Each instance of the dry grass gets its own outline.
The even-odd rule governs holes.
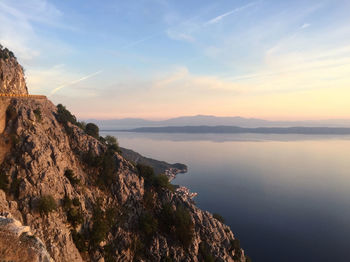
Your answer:
[[[37,261],[38,257],[36,253],[31,249],[30,248],[30,241],[21,241],[14,235],[6,231],[1,231],[0,229],[0,261],[3,262],[30,262]]]

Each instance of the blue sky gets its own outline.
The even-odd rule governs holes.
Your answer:
[[[63,103],[81,118],[115,118],[130,117],[163,118],[185,115],[205,114],[229,116],[261,117],[271,119],[299,119],[348,118],[350,114],[350,36],[350,1],[278,1],[274,0],[248,1],[180,1],[158,0],[122,1],[100,1],[0,0],[0,42],[15,52],[26,71],[28,85],[32,93],[45,94],[56,103]]]

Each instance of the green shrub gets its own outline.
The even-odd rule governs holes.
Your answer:
[[[240,241],[237,239],[233,239],[235,240],[231,240],[231,245],[232,249],[236,250],[239,249],[240,249]]]
[[[175,219],[176,235],[178,239],[185,247],[189,247],[192,241],[194,234],[194,227],[189,211],[182,206],[178,206],[175,213]]]
[[[121,153],[117,139],[115,137],[111,136],[110,137],[109,135],[104,138],[104,141],[107,145],[109,150],[116,152]]]
[[[0,59],[4,59],[4,60],[9,58],[13,58],[17,59],[16,58],[13,52],[6,48],[2,48],[4,47],[1,45],[0,46]]]
[[[62,206],[67,216],[67,220],[75,229],[80,223],[81,225],[84,221],[84,217],[81,209],[81,205],[79,200],[78,198],[74,198],[73,201],[67,196],[66,195],[62,201]]]
[[[219,221],[223,223],[225,223],[225,219],[219,214],[217,213],[213,213],[213,217]]]
[[[95,205],[93,215],[92,221],[93,219],[93,224],[92,228],[90,232],[90,244],[93,249],[97,247],[99,243],[105,239],[106,235],[111,228],[106,218],[105,213],[101,208],[99,202]]]
[[[64,174],[73,186],[78,184],[80,183],[80,179],[75,176],[73,170],[69,169],[66,169]]]
[[[154,186],[158,189],[160,189],[164,188],[169,190],[173,192],[175,191],[175,190],[174,186],[170,183],[168,178],[167,176],[163,174],[160,174],[155,176],[153,182]]]
[[[81,128],[81,129],[85,131],[86,129],[86,122],[82,121],[81,122],[77,122],[77,124],[76,125]]]
[[[103,220],[96,220],[98,219],[94,220],[94,221],[91,233],[91,240],[90,242],[93,246],[97,246],[100,242],[104,240],[108,231],[108,227],[106,223],[105,224]]]
[[[199,246],[199,254],[201,255],[202,259],[202,261],[207,262],[214,262],[215,260],[213,256],[212,256],[208,250],[207,244],[203,242],[201,242]]]
[[[3,173],[0,173],[0,189],[1,189],[7,193],[9,190],[9,188],[10,184],[9,179],[7,175]]]
[[[56,210],[57,209],[57,205],[55,200],[54,199],[51,195],[45,195],[47,196],[42,196],[38,201],[38,208],[39,212],[43,214],[47,214]]]
[[[102,160],[102,171],[99,177],[97,182],[99,186],[103,189],[107,189],[108,188],[114,183],[116,175],[117,169],[117,165],[115,156],[113,151],[107,150],[107,152],[103,155]]]
[[[158,222],[156,218],[149,212],[147,212],[140,216],[139,221],[139,227],[142,232],[149,238],[153,236],[157,231],[158,227]]]
[[[18,198],[19,196],[19,187],[22,180],[17,178],[17,176],[13,176],[15,177],[12,177],[12,181],[10,187],[9,192],[15,196],[15,198]]]
[[[160,214],[160,219],[162,226],[163,231],[169,234],[173,235],[174,233],[175,218],[174,214],[175,212],[173,209],[172,205],[170,203],[166,203],[164,204],[163,205]]]
[[[166,175],[162,174],[156,175],[153,168],[149,166],[141,164],[137,164],[137,169],[140,176],[144,178],[145,186],[148,187],[153,187],[157,189],[158,191],[161,189],[167,189],[171,191],[175,190],[174,186],[170,183],[168,178]]]
[[[42,116],[41,109],[39,108],[35,108],[37,109],[33,110],[33,112],[35,116],[37,121],[40,122],[42,121]]]
[[[149,190],[148,190],[146,191],[145,192],[143,198],[143,203],[145,208],[149,210],[152,210],[153,209],[155,205],[154,192]]]
[[[17,116],[17,112],[14,106],[12,105],[8,106],[8,107],[6,111],[6,121],[8,122],[10,120],[14,120]]]
[[[114,262],[116,261],[115,254],[116,249],[113,245],[113,244],[109,243],[111,244],[109,244],[105,246],[104,246],[103,250],[104,256],[104,261],[107,262]]]
[[[72,203],[73,205],[78,207],[81,206],[80,202],[78,198],[74,198],[72,201]]]
[[[86,153],[82,156],[83,160],[88,166],[98,168],[96,167],[100,167],[102,165],[104,156],[102,155],[96,155],[92,150],[88,150],[90,151]]]
[[[170,203],[167,203],[163,205],[160,215],[161,222],[163,230],[167,233],[174,236],[184,247],[189,247],[192,241],[194,234],[194,226],[189,212],[186,208],[180,205],[176,209],[175,211]]]
[[[79,208],[70,208],[67,213],[67,219],[74,228],[78,226],[78,225],[83,223],[84,221],[84,219],[83,214]]]
[[[14,148],[15,146],[15,148],[20,145],[21,140],[19,136],[15,134],[12,133],[10,136],[11,142]]]
[[[235,239],[230,241],[231,243],[231,250],[234,250],[235,255],[234,258],[235,259],[237,260],[241,258],[242,254],[242,251],[240,245],[240,241],[237,239]]]
[[[87,134],[97,139],[99,139],[99,130],[98,126],[92,123],[88,123],[87,125],[86,123],[85,131]]]
[[[62,200],[62,207],[66,212],[72,205],[72,200],[66,195]]]
[[[136,259],[140,258],[144,258],[145,254],[144,254],[146,249],[144,244],[138,237],[134,238],[131,244],[130,248],[133,252],[134,256],[134,261],[139,261]]]
[[[107,208],[105,212],[105,219],[107,224],[109,228],[113,227],[116,221],[117,209],[118,208],[112,207],[108,208]]]
[[[87,242],[84,236],[80,233],[78,233],[74,228],[71,232],[72,238],[75,245],[80,252],[86,252],[88,250],[87,247]]]
[[[70,113],[71,112],[67,110],[66,107],[61,104],[58,104],[57,107],[57,112],[56,119],[63,124],[65,124],[65,125],[69,122],[75,125],[77,125],[77,120],[75,116]]]
[[[90,172],[95,182],[100,189],[105,190],[109,188],[114,183],[116,178],[116,174],[118,170],[117,159],[115,156],[114,152],[109,149],[106,152],[99,155],[96,155],[92,150],[82,156],[84,162],[90,167],[98,169],[93,171],[95,172]]]
[[[164,258],[160,261],[163,262],[174,262],[174,260],[168,256]]]
[[[55,114],[57,121],[61,123],[64,127],[68,135],[72,135],[73,131],[71,127],[68,126],[68,123],[70,123],[84,130],[85,128],[84,124],[77,121],[76,117],[69,111],[66,108],[66,107],[61,104],[58,104],[57,107],[57,113]]]
[[[144,178],[146,184],[152,185],[154,177],[155,177],[155,173],[152,167],[145,165],[141,164],[137,164],[137,169],[140,176]]]

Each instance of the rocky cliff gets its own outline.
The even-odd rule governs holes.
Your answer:
[[[154,174],[151,168],[140,165],[136,166],[122,157],[115,145],[98,136],[94,137],[62,106],[57,107],[45,99],[37,100],[33,99],[1,98],[1,104],[6,106],[1,109],[0,115],[5,116],[4,127],[0,134],[2,157],[0,163],[0,213],[9,214],[24,225],[29,227],[35,237],[42,240],[43,248],[54,261],[170,261],[248,261],[229,227],[217,220],[209,213],[198,209],[191,199],[176,192],[164,176]],[[23,261],[19,258],[12,261]]]
[[[24,71],[20,64],[18,63],[16,58],[12,52],[5,48],[4,50],[0,44],[0,94],[28,94],[27,88],[24,75]]]

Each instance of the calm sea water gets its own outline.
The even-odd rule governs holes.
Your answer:
[[[199,194],[194,200],[203,209],[221,214],[241,241],[241,245],[253,261],[274,262],[304,261],[327,262],[331,261],[350,262],[350,137],[273,135],[210,135],[109,133],[118,138],[120,145],[134,150],[146,156],[172,163],[179,162],[189,165],[189,173],[178,175],[173,183],[186,186]]]

